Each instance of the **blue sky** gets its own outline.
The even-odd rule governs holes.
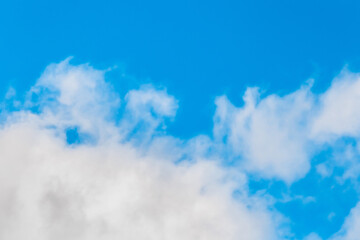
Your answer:
[[[211,122],[208,117],[211,113],[213,97],[225,93],[237,102],[242,102],[240,97],[246,86],[260,86],[272,92],[284,93],[295,89],[308,78],[316,77],[316,88],[320,91],[329,85],[330,81],[347,63],[351,69],[357,69],[360,63],[357,30],[360,21],[358,16],[359,3],[355,1],[194,1],[169,2],[165,1],[105,1],[101,3],[94,1],[66,1],[58,2],[38,1],[3,1],[1,9],[1,63],[3,81],[25,89],[31,86],[48,63],[62,60],[69,56],[75,56],[74,62],[89,62],[100,69],[115,65],[121,66],[119,71],[123,71],[141,81],[149,81],[164,85],[182,101],[177,123],[182,131],[173,130],[188,137],[195,132],[205,132],[211,130]],[[196,114],[198,121],[185,117]]]
[[[192,161],[198,157],[216,159],[224,169],[234,168],[245,175],[247,194],[264,200],[274,223],[277,214],[285,218],[275,227],[275,232],[281,233],[280,226],[285,226],[287,234],[276,236],[283,239],[350,239],[360,221],[356,220],[359,186],[358,160],[360,155],[357,81],[360,68],[360,15],[360,2],[354,0],[334,1],[144,1],[30,1],[15,0],[0,2],[0,93],[4,98],[1,120],[21,112],[32,111],[53,128],[66,130],[69,145],[94,145],[108,133],[103,129],[93,127],[95,123],[108,129],[108,124],[93,118],[86,122],[89,112],[86,106],[90,103],[94,105],[94,113],[103,116],[109,109],[123,141],[129,141],[139,153],[167,156],[173,152],[170,162]],[[76,92],[61,73],[81,79],[77,84],[87,90]],[[86,82],[92,82],[103,89],[102,77],[110,87],[102,92],[90,91]],[[53,118],[48,118],[48,107],[55,109]],[[74,111],[80,111],[84,118],[75,117]],[[4,126],[18,123],[6,119]],[[29,94],[36,95],[37,100],[29,99]],[[117,95],[120,101],[116,104],[113,95]],[[73,56],[70,62],[65,61],[69,56]]]

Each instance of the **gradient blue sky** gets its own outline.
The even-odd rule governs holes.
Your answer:
[[[130,89],[149,83],[159,87],[166,87],[167,92],[179,99],[179,108],[175,120],[170,122],[167,129],[168,134],[185,139],[201,134],[212,135],[215,108],[214,101],[216,97],[225,94],[234,105],[243,106],[242,96],[247,87],[259,86],[265,96],[272,92],[282,96],[297,89],[310,78],[315,80],[312,92],[322,94],[330,85],[332,80],[345,67],[354,72],[360,71],[360,2],[355,0],[305,1],[284,0],[268,1],[263,0],[217,1],[157,1],[122,0],[118,1],[81,1],[77,0],[49,1],[33,1],[13,0],[0,2],[0,93],[4,96],[10,87],[15,88],[19,97],[34,84],[49,63],[61,61],[73,55],[72,64],[88,62],[97,69],[115,68],[106,74],[106,78],[122,97]],[[312,157],[313,166],[306,176],[289,185],[279,180],[260,179],[256,176],[250,176],[250,191],[264,190],[276,198],[282,198],[286,195],[301,197],[275,203],[275,209],[291,220],[292,239],[301,239],[314,231],[325,240],[339,231],[350,211],[358,201],[358,189],[352,179],[339,184],[337,177],[344,173],[343,167],[334,166],[333,177],[322,178],[315,170],[314,165],[327,161],[337,149],[325,146]],[[309,196],[317,199],[304,203],[303,198]],[[345,139],[340,144],[347,144],[353,140]]]

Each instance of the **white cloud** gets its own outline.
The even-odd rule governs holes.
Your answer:
[[[248,88],[243,97],[244,103],[243,107],[236,107],[224,96],[217,98],[216,103],[217,108],[214,119],[214,136],[221,149],[232,153],[236,157],[240,159],[241,167],[266,178],[275,178],[283,180],[289,184],[305,176],[311,166],[311,159],[314,154],[321,151],[325,146],[334,147],[344,136],[356,139],[360,137],[360,111],[358,107],[360,100],[360,75],[344,70],[333,82],[331,86],[323,94],[314,94],[311,90],[311,83],[292,93],[282,96],[274,94],[266,96],[262,98],[257,88]],[[338,152],[348,155],[348,149],[337,149]],[[319,173],[324,174],[325,167],[318,167]]]
[[[141,141],[150,140],[150,138],[159,127],[165,128],[164,119],[167,118],[174,118],[178,107],[178,102],[174,97],[167,94],[166,90],[157,90],[152,86],[146,85],[137,90],[132,90],[127,93],[125,97],[126,103],[125,115],[121,123],[122,135],[128,135],[135,130],[136,132],[140,132]],[[134,133],[131,138],[135,138]]]
[[[360,111],[358,107],[358,104],[360,100],[360,75],[343,70],[341,74],[334,80],[330,88],[325,93],[320,96],[320,111],[312,127],[312,134],[321,140],[328,141],[342,136],[357,137],[360,135]]]
[[[242,156],[245,161],[244,167],[252,171],[258,172],[263,176],[271,178],[273,177],[282,179],[289,183],[303,176],[310,169],[309,156],[309,152],[307,148],[307,140],[308,130],[307,121],[313,105],[313,97],[307,86],[291,94],[282,97],[275,95],[270,95],[260,100],[257,88],[249,88],[244,95],[244,106],[238,108],[232,105],[225,97],[221,97],[216,100],[217,110],[215,115],[214,132],[215,139],[220,139],[227,138],[226,142],[234,153]]]
[[[221,167],[216,161],[204,158],[210,141],[206,136],[199,136],[184,144],[169,136],[152,137],[145,151],[141,145],[133,145],[131,141],[123,141],[123,129],[125,125],[118,125],[111,120],[111,113],[118,107],[119,99],[104,80],[104,72],[95,69],[88,65],[73,66],[67,61],[49,66],[31,91],[27,107],[38,107],[37,114],[25,109],[7,116],[0,130],[0,216],[0,238],[9,240],[30,239],[75,239],[79,240],[104,239],[126,239],[130,240],[147,239],[160,239],[253,240],[278,239],[282,233],[279,228],[280,221],[277,214],[269,210],[264,199],[248,195],[245,175],[240,172]],[[164,91],[151,88],[142,88],[128,93],[125,117],[150,124],[152,135],[164,117],[174,117],[178,102]],[[66,144],[64,130],[73,125],[97,139],[96,143],[71,146]],[[191,160],[174,164],[173,155],[178,155],[177,151],[186,152]],[[238,190],[237,198],[233,197],[233,190]],[[174,147],[168,148],[170,138]],[[147,130],[143,134],[149,134]]]
[[[358,205],[354,207],[351,211],[349,215],[346,219],[340,231],[334,235],[331,239],[334,240],[358,240],[360,235],[360,203],[358,203]]]
[[[316,166],[317,172],[324,177],[331,177],[334,167],[339,166],[344,168],[344,174],[337,181],[351,178],[357,187],[360,166],[359,162],[360,112],[359,106],[360,98],[360,74],[352,73],[345,69],[336,77],[331,85],[323,94],[313,94],[309,86],[305,86],[294,92],[285,96],[271,95],[261,98],[258,88],[248,88],[243,98],[245,106],[239,107],[234,106],[225,96],[219,97],[216,101],[217,110],[214,119],[214,136],[222,151],[230,152],[234,158],[239,158],[239,167],[258,174],[264,178],[275,178],[283,180],[289,184],[305,176],[311,166],[311,158],[324,149],[332,148],[332,156]],[[360,202],[351,212],[340,231],[331,238],[335,240],[358,240],[360,235]],[[316,233],[312,233],[304,239],[322,239]],[[333,217],[334,213],[329,213],[329,220]]]
[[[3,112],[0,133],[0,208],[0,238],[13,240],[24,239],[230,239],[262,240],[282,239],[287,233],[280,227],[283,222],[280,216],[268,208],[272,200],[248,195],[246,172],[256,173],[263,178],[274,178],[282,180],[289,184],[303,177],[311,167],[311,157],[325,146],[337,146],[336,152],[339,156],[329,166],[326,162],[317,165],[317,171],[325,177],[330,175],[333,165],[340,165],[353,170],[346,170],[344,176],[356,177],[360,171],[354,156],[359,156],[358,145],[341,148],[337,143],[344,137],[358,138],[360,133],[360,113],[356,104],[360,99],[360,76],[344,71],[323,94],[312,93],[310,84],[284,96],[274,94],[262,97],[258,88],[249,88],[243,97],[244,105],[240,107],[234,106],[226,96],[217,97],[215,104],[217,108],[214,117],[213,138],[203,135],[187,140],[181,140],[166,134],[166,120],[175,118],[179,102],[164,89],[157,89],[150,85],[129,91],[120,104],[120,99],[105,80],[105,71],[95,69],[87,64],[73,66],[68,59],[60,63],[49,65],[37,83],[29,92],[27,101],[17,112],[9,113]],[[348,240],[355,239],[360,217],[357,206],[351,213],[341,230],[334,238]],[[66,145],[65,130],[72,127],[96,140],[88,144]],[[221,166],[221,161],[239,159],[236,168]],[[123,110],[120,121],[115,119],[115,113],[121,106]],[[321,239],[317,234],[311,233],[306,239]]]
[[[87,64],[75,66],[69,64],[70,58],[58,64],[52,64],[48,66],[33,88],[29,91],[28,96],[29,100],[26,104],[27,107],[37,108],[42,113],[41,116],[49,125],[53,125],[60,129],[70,126],[78,126],[81,130],[92,134],[100,139],[107,138],[111,135],[114,130],[110,126],[109,121],[112,117],[114,110],[119,106],[119,98],[111,91],[111,87],[105,82],[104,77],[105,71],[95,69]],[[105,130],[105,126],[110,129]]]
[[[233,199],[231,194],[238,182],[234,182],[224,171],[213,162],[202,161],[192,164],[183,164],[175,166],[171,162],[155,159],[150,156],[139,157],[135,149],[127,145],[111,144],[70,148],[47,131],[27,123],[9,125],[0,132],[1,162],[0,206],[2,207],[0,236],[5,239],[183,239],[275,239],[272,217],[265,209],[249,209],[245,203]]]

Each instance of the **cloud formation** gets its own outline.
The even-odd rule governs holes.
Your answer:
[[[120,104],[119,98],[104,79],[104,71],[97,70],[86,64],[75,66],[66,61],[48,66],[36,84],[29,92],[27,101],[19,111],[5,114],[0,133],[0,230],[0,238],[12,240],[25,239],[110,239],[215,239],[242,239],[246,240],[279,239],[280,233],[276,231],[280,222],[276,213],[269,210],[267,200],[248,195],[246,175],[220,166],[219,162],[203,156],[201,149],[202,137],[192,139],[186,144],[176,144],[180,141],[160,133],[165,118],[174,118],[178,102],[165,91],[146,86],[128,92],[124,99],[125,112],[119,122],[112,114]],[[73,145],[67,143],[66,132],[70,127],[92,140]],[[178,152],[189,156],[180,162],[174,162]],[[131,141],[136,134],[137,141],[143,137],[146,145]],[[167,149],[169,142],[173,142],[173,148]]]
[[[336,147],[337,141],[346,138],[358,139],[360,132],[360,112],[357,106],[360,99],[360,76],[345,69],[333,82],[331,86],[324,92],[320,94],[314,94],[311,90],[312,83],[311,81],[296,91],[283,96],[271,94],[261,98],[258,88],[248,88],[243,97],[244,103],[243,107],[236,107],[224,96],[218,97],[216,101],[217,109],[214,118],[214,136],[219,142],[223,142],[230,150],[232,154],[240,159],[241,167],[268,179],[274,178],[282,180],[290,184],[306,175],[311,167],[311,158],[325,147]],[[337,149],[346,155],[346,149]]]
[[[360,133],[360,112],[358,109],[358,105],[360,98],[360,74],[352,73],[345,69],[337,78],[335,78],[330,88],[325,93],[321,95],[319,101],[320,109],[319,114],[315,120],[313,126],[313,134],[325,140],[330,140],[344,136],[351,137],[359,137]]]
[[[275,177],[286,181],[291,182],[305,175],[310,168],[309,157],[309,152],[307,151],[308,129],[307,123],[313,104],[313,99],[308,87],[304,87],[301,89],[283,97],[275,95],[270,95],[260,100],[258,88],[248,88],[244,96],[244,106],[239,108],[233,106],[225,96],[219,97],[216,101],[217,108],[214,119],[214,134],[215,138],[222,139],[226,138],[225,143],[230,147],[230,151],[243,158],[246,163],[244,167],[251,171],[259,173],[264,177],[270,178]]]
[[[311,81],[291,93],[282,96],[273,94],[263,96],[258,88],[248,88],[243,97],[244,106],[236,106],[225,96],[218,97],[215,102],[213,135],[194,136],[190,139],[179,139],[166,133],[166,122],[175,118],[179,101],[164,90],[147,84],[131,90],[124,96],[119,96],[105,80],[106,71],[95,69],[88,64],[72,65],[67,58],[64,62],[49,65],[36,83],[29,91],[25,103],[16,102],[17,111],[3,111],[1,115],[0,144],[0,214],[0,238],[12,240],[25,239],[134,239],[222,239],[267,240],[286,239],[292,236],[285,227],[287,220],[273,209],[277,199],[266,193],[249,193],[248,175],[256,175],[261,179],[276,179],[284,182],[289,186],[306,175],[314,165],[311,158],[329,146],[339,155],[314,167],[322,177],[330,177],[332,168],[337,165],[346,168],[342,177],[356,179],[360,173],[357,158],[360,154],[357,142],[360,134],[360,115],[356,105],[360,100],[360,75],[344,70],[322,94],[313,94]],[[348,240],[355,239],[359,217],[359,207],[355,207],[340,230],[333,238]],[[76,144],[70,144],[68,130],[75,131]],[[4,100],[11,101],[17,94],[13,88]],[[321,239],[316,232],[309,234],[305,239]],[[353,139],[351,145],[346,142],[347,138]]]

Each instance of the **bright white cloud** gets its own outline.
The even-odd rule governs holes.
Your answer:
[[[109,143],[102,145],[71,148],[55,137],[49,132],[26,122],[5,127],[0,133],[1,159],[0,207],[2,213],[0,219],[1,224],[0,235],[2,239],[159,239],[275,239],[275,232],[272,217],[265,209],[251,208],[246,205],[252,201],[244,195],[244,200],[234,200],[231,194],[235,187],[244,184],[235,181],[213,162],[201,161],[191,164],[181,164],[176,166],[169,161],[155,159],[150,156],[140,157],[135,149],[127,145],[120,145],[116,143]]]
[[[258,88],[248,88],[243,98],[245,106],[239,107],[234,106],[225,96],[219,97],[216,101],[217,110],[214,119],[214,136],[221,149],[231,152],[233,156],[240,159],[240,166],[263,177],[281,179],[288,183],[304,177],[311,167],[311,157],[325,147],[331,147],[333,152],[332,158],[318,165],[317,172],[324,177],[329,177],[332,173],[334,166],[340,166],[344,168],[342,179],[357,179],[360,173],[359,161],[360,111],[358,104],[360,100],[360,75],[344,69],[323,94],[315,94],[311,92],[310,86],[305,86],[294,92],[285,96],[271,95],[261,98]],[[358,240],[360,235],[360,202],[351,212],[340,231],[330,239],[343,240]],[[316,233],[312,233],[304,239],[321,239]],[[357,180],[355,180],[355,186],[358,186]]]
[[[270,202],[265,198],[249,196],[246,172],[256,173],[263,178],[274,178],[282,180],[289,184],[305,176],[311,167],[311,157],[324,146],[334,145],[344,137],[359,138],[360,114],[356,104],[360,99],[360,76],[344,71],[323,94],[312,94],[311,84],[305,85],[295,92],[282,96],[274,94],[262,97],[258,88],[249,88],[243,97],[244,105],[240,107],[234,106],[226,96],[217,97],[213,136],[197,136],[188,140],[180,140],[166,134],[166,120],[175,118],[179,102],[164,89],[157,89],[149,85],[128,92],[121,101],[104,78],[106,71],[97,70],[87,64],[74,66],[68,60],[48,66],[34,87],[28,92],[28,101],[15,113],[3,113],[0,134],[0,210],[0,238],[12,240],[25,239],[183,239],[229,239],[263,240],[283,239],[286,234],[280,226],[283,222],[279,215],[268,208]],[[355,207],[336,239],[352,240],[358,233],[359,207]],[[93,140],[89,144],[71,145],[66,144],[65,130],[73,127]],[[356,166],[344,173],[352,176],[358,174],[358,164],[354,157],[359,153],[357,145],[338,151],[349,159],[347,165]],[[325,177],[331,174],[331,167],[325,162],[317,166],[318,172]],[[239,159],[236,168],[221,166],[221,161]],[[118,111],[122,107],[121,119],[116,120],[114,112]],[[321,239],[316,233],[311,233],[306,239]],[[332,165],[341,164],[337,159]]]
[[[112,112],[119,106],[119,98],[111,91],[111,87],[105,82],[104,77],[105,71],[97,70],[86,64],[75,66],[69,64],[70,58],[58,64],[52,64],[48,66],[34,87],[29,91],[28,96],[29,99],[25,106],[36,108],[41,112],[41,117],[46,120],[47,124],[56,126],[58,128],[62,129],[69,126],[78,126],[81,130],[92,134],[100,139],[107,138],[111,135],[114,129],[110,128],[109,120],[113,116]]]
[[[125,99],[126,110],[124,116],[129,119],[117,124],[111,120],[111,113],[118,105],[119,99],[104,80],[104,72],[94,69],[88,65],[72,66],[68,61],[50,65],[30,92],[30,99],[23,110],[9,115],[0,130],[0,225],[0,238],[9,240],[30,239],[44,240],[51,239],[87,239],[126,239],[130,240],[153,239],[256,240],[277,239],[283,234],[278,227],[280,223],[277,215],[267,209],[267,201],[247,194],[246,177],[241,172],[221,167],[217,162],[206,158],[204,153],[210,144],[207,136],[199,136],[184,144],[169,136],[153,137],[145,149],[140,145],[133,145],[131,141],[124,141],[123,130],[127,123],[132,120],[136,123],[142,121],[150,125],[152,134],[165,117],[174,117],[178,102],[163,90],[157,90],[147,87],[129,92]],[[97,140],[91,144],[82,144],[73,146],[66,144],[64,130],[74,125]],[[174,164],[173,161],[178,151],[187,154],[191,160]],[[30,112],[26,107],[35,107],[39,109],[36,114]],[[233,190],[238,190],[237,198],[233,197]],[[147,137],[150,129],[144,129],[144,133]],[[175,147],[168,148],[170,143]]]
[[[330,88],[325,93],[320,96],[319,113],[312,126],[312,134],[321,140],[326,141],[332,140],[336,138],[344,136],[357,137],[360,135],[360,113],[359,109],[360,95],[360,75],[344,70],[333,82]]]
[[[260,100],[257,88],[249,88],[244,95],[244,106],[239,108],[234,106],[224,97],[218,98],[216,102],[217,108],[215,118],[214,134],[216,139],[222,139],[227,136],[226,144],[230,145],[231,151],[242,156],[246,162],[244,166],[248,169],[259,173],[263,176],[270,178],[274,177],[290,182],[303,176],[310,169],[309,156],[309,152],[307,148],[307,144],[308,128],[307,123],[309,115],[313,105],[313,98],[307,86],[291,94],[282,97],[275,95],[270,95]]]
[[[325,143],[329,146],[336,145],[337,141],[344,137],[358,138],[360,134],[360,111],[358,107],[360,100],[360,75],[344,70],[334,81],[330,87],[323,94],[315,94],[311,92],[311,84],[303,86],[299,90],[284,96],[274,94],[261,98],[258,88],[248,88],[243,98],[245,104],[241,107],[236,107],[224,96],[217,98],[216,103],[217,108],[214,120],[214,136],[218,143],[225,143],[226,150],[231,152],[236,157],[241,159],[241,166],[266,178],[275,178],[283,180],[289,183],[301,178],[309,171],[313,154],[321,150]],[[347,148],[339,151],[348,154]],[[317,170],[325,170],[325,164]]]

